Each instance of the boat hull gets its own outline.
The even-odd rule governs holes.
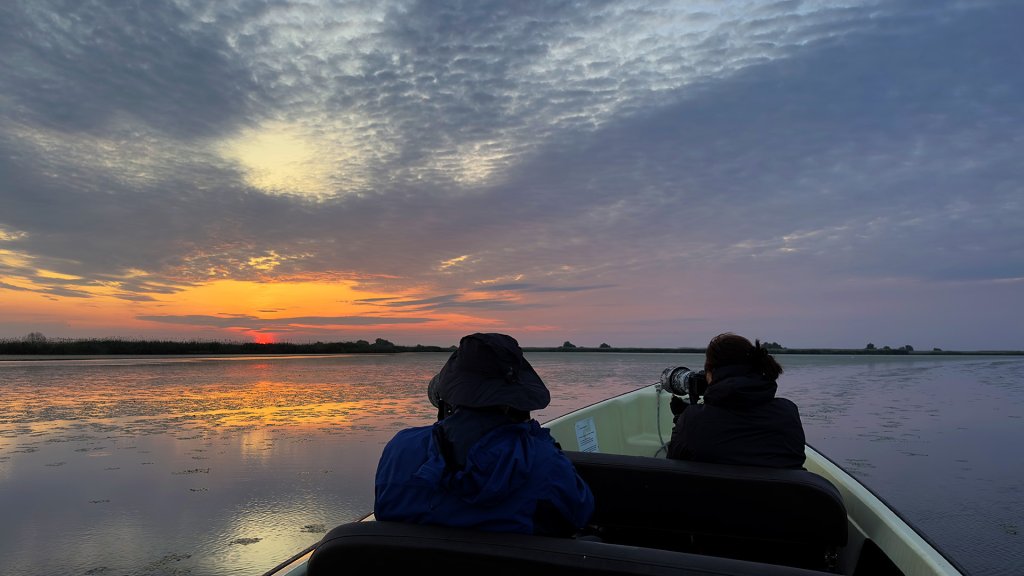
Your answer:
[[[615,573],[650,573],[765,574],[873,574],[881,576],[964,576],[963,572],[884,501],[811,445],[806,447],[805,471],[779,471],[666,460],[665,451],[672,427],[669,393],[652,384],[552,419],[544,424],[595,489],[596,500],[615,503],[594,514],[606,531],[594,535],[594,541],[490,533],[375,521],[372,515],[333,529],[322,541],[272,570],[266,576],[315,576],[320,565],[332,572],[342,563],[380,568],[397,566],[379,563],[391,558],[413,558],[415,562],[432,562],[435,556],[446,558],[449,567],[472,566],[474,571],[499,574],[522,558],[535,558],[529,571],[557,571],[561,574],[608,572],[592,561],[596,555],[622,568]],[[699,510],[704,520],[692,526],[665,525],[665,531],[682,530],[685,536],[664,538],[662,542],[615,542],[624,534],[643,533],[633,528],[609,530],[615,523],[631,522],[629,498],[638,493],[656,497],[634,507],[650,514],[677,517],[664,502],[686,501],[688,487],[706,494],[738,485],[731,493],[763,494],[717,518],[713,506]],[[742,546],[719,543],[756,541],[759,522],[768,526],[759,546],[777,537],[780,547],[805,544],[822,547],[824,564],[814,568],[747,559]],[[790,522],[786,530],[773,530],[764,517]],[[781,533],[789,531],[808,541],[786,542]],[[785,500],[781,510],[773,500],[807,498],[806,506]],[[787,483],[810,484],[809,497]],[[727,491],[707,498],[712,503],[730,498]],[[701,546],[710,542],[720,546],[704,554]],[[615,480],[600,470],[603,466],[622,477]],[[662,529],[647,532],[655,541]],[[819,516],[799,516],[809,510]],[[619,520],[608,509],[616,508]]]
[[[853,574],[859,563],[862,574],[866,564],[879,565],[875,573],[895,569],[907,576],[959,576],[964,572],[943,555],[938,549],[877,495],[809,444],[806,448],[805,469],[827,480],[837,489],[847,507],[849,540],[838,557],[838,573]],[[563,449],[571,451],[594,451],[602,453],[664,458],[666,445],[672,431],[672,415],[668,404],[672,395],[656,384],[625,393],[553,419],[545,424]]]

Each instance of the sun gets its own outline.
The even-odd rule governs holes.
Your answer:
[[[272,344],[276,342],[276,338],[274,334],[270,333],[254,332],[251,334],[256,344]]]

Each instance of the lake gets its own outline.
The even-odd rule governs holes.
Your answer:
[[[336,524],[362,517],[373,508],[373,473],[383,444],[399,429],[433,422],[435,411],[425,397],[426,383],[448,358],[446,353],[285,357],[0,359],[0,573],[32,575],[258,575],[315,541]],[[1019,443],[1024,439],[1024,356],[951,356],[947,357],[778,355],[784,369],[778,392],[799,404],[808,441],[871,488],[972,574],[1019,576],[1024,572],[1024,466]],[[655,382],[666,366],[702,367],[703,356],[686,354],[526,353],[551,390],[552,404],[533,416],[542,422],[578,407]]]

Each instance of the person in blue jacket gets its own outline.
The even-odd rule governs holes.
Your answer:
[[[571,536],[584,529],[594,510],[594,496],[549,432],[530,416],[530,411],[546,407],[551,400],[548,389],[524,356],[516,340],[507,334],[477,333],[462,337],[458,348],[428,385],[428,398],[438,410],[438,420],[431,425],[400,430],[385,446],[376,471],[374,513],[376,519],[479,529],[489,531]]]

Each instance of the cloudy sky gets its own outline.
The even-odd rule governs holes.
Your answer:
[[[38,332],[52,338],[103,337],[311,342],[385,338],[397,343],[451,345],[469,331],[509,332],[525,346],[700,346],[727,330],[788,346],[1024,349],[1024,3],[1014,0],[822,1],[434,1],[222,0],[218,1],[6,0],[0,6],[0,339]]]

